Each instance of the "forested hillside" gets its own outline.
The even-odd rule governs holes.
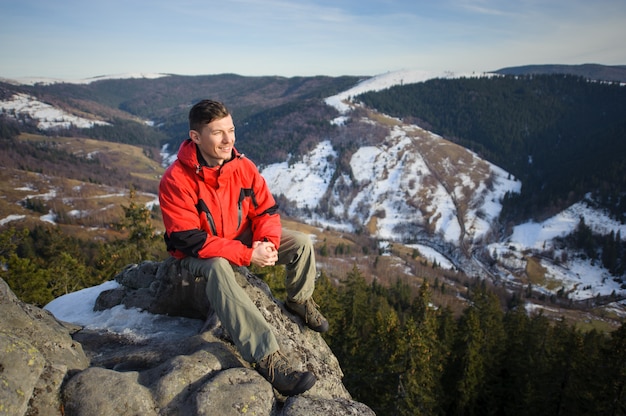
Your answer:
[[[58,83],[14,86],[0,83],[0,99],[9,97],[14,92],[29,94],[41,100],[74,113],[92,115],[109,122],[112,126],[99,126],[87,129],[74,129],[63,131],[64,135],[87,137],[152,147],[159,147],[168,142],[173,150],[187,137],[188,124],[187,115],[191,106],[200,99],[210,98],[225,102],[233,113],[236,121],[239,144],[249,148],[246,152],[254,153],[256,162],[269,163],[283,160],[286,152],[298,152],[300,148],[307,149],[306,143],[309,136],[322,137],[328,130],[329,114],[336,114],[335,110],[323,104],[323,98],[335,94],[352,86],[359,81],[359,77],[297,77],[289,78],[273,76],[261,77],[247,77],[231,74],[191,76],[170,75],[152,79],[108,79],[85,84]],[[37,132],[36,124],[22,117],[21,131]]]
[[[522,195],[507,206],[511,218],[524,219],[549,215],[578,200],[587,192],[595,191],[620,220],[626,206],[623,200],[625,169],[620,156],[626,153],[626,88],[610,82],[590,82],[580,77],[560,74],[548,75],[533,74],[525,76],[494,76],[475,78],[434,79],[421,83],[396,86],[383,91],[366,93],[357,99],[382,112],[420,125],[477,152],[483,157],[507,170],[523,181]],[[63,135],[88,137],[158,148],[168,142],[172,153],[187,134],[187,110],[197,100],[208,97],[225,101],[234,112],[238,134],[238,145],[259,164],[282,162],[288,154],[297,156],[310,150],[318,142],[327,138],[343,147],[352,145],[329,122],[336,114],[336,110],[324,104],[322,99],[354,86],[359,77],[248,77],[226,74],[205,76],[166,76],[154,79],[125,79],[96,81],[88,84],[0,85],[0,98],[18,92],[30,94],[39,99],[78,113],[95,115],[113,125],[64,131]],[[36,127],[25,120],[20,126],[21,131],[36,132]],[[535,71],[549,71],[552,67],[542,68]],[[614,67],[600,67],[606,72]]]
[[[579,77],[564,75],[529,75],[450,79],[434,79],[422,83],[392,87],[383,91],[366,93],[356,98],[365,104],[385,113],[417,124],[469,148],[512,173],[523,182],[522,193],[505,207],[508,215],[517,220],[553,214],[581,198],[587,192],[594,192],[619,220],[626,220],[626,200],[623,196],[626,191],[626,168],[623,157],[626,153],[626,88],[617,83],[591,82]]]
[[[558,75],[566,74],[577,76],[596,81],[605,81],[614,82],[614,81],[626,83],[626,65],[616,65],[610,66],[598,64],[588,63],[587,64],[573,65],[545,64],[547,65],[530,65],[502,68],[493,72],[498,74],[507,75],[559,74]]]
[[[0,275],[23,301],[41,305],[60,295],[111,280],[125,265],[146,260],[162,260],[165,256],[159,208],[151,205],[162,168],[158,149],[167,142],[173,147],[186,137],[188,108],[197,100],[209,97],[225,101],[235,113],[238,146],[259,164],[296,159],[325,139],[336,149],[337,176],[351,173],[350,157],[362,146],[379,146],[389,133],[391,122],[368,108],[354,109],[344,127],[330,122],[338,116],[337,110],[325,104],[323,98],[354,86],[358,77],[289,78],[220,75],[192,77],[168,76],[156,79],[104,80],[85,85],[63,84],[26,86],[0,85],[0,100],[17,91],[31,95],[65,110],[112,124],[88,129],[43,130],[28,116],[0,115],[0,215]],[[349,393],[382,415],[626,415],[626,328],[619,310],[595,307],[594,299],[574,304],[562,293],[553,295],[534,289],[534,277],[546,275],[534,253],[518,272],[528,276],[528,286],[510,286],[439,265],[415,248],[398,243],[384,245],[364,229],[355,234],[291,222],[315,237],[316,255],[322,273],[314,296],[332,324],[325,338],[340,361]],[[507,200],[508,218],[542,217],[593,191],[613,210],[614,217],[624,220],[626,109],[625,87],[564,75],[535,76],[438,79],[359,96],[367,106],[418,124],[472,149],[523,180],[522,195]],[[582,220],[579,229],[562,245],[570,245],[617,276],[624,275],[625,244],[618,232],[600,240]],[[254,271],[269,283],[277,297],[284,295],[281,267]],[[613,294],[603,297],[606,302],[618,299]],[[279,198],[285,211],[291,202]],[[346,196],[355,189],[341,189]]]
[[[366,283],[356,265],[337,290],[323,276],[316,292],[323,311],[328,311],[331,330],[325,337],[339,360],[346,375],[344,382],[354,398],[367,404],[379,415],[512,415],[552,416],[557,415],[622,415],[626,413],[626,325],[608,335],[594,331],[582,332],[562,321],[555,323],[541,314],[529,316],[523,308],[514,307],[503,313],[497,298],[484,282],[476,281],[469,286],[469,304],[459,319],[455,319],[447,308],[431,308],[431,294],[445,289],[434,281],[425,281],[415,296],[411,296],[409,287],[399,282],[389,287]]]

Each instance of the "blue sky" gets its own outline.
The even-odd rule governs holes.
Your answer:
[[[597,63],[609,65],[626,65],[626,0],[318,0],[97,0],[0,0],[0,78],[45,77],[71,79],[136,72],[190,75],[228,73],[251,75],[309,76],[314,75],[374,75],[402,69],[416,69],[436,72],[449,71],[457,73],[480,72],[527,64],[568,64]]]

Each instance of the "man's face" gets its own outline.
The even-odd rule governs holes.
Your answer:
[[[231,159],[233,148],[235,141],[235,128],[233,122],[232,117],[229,115],[221,119],[215,120],[205,125],[200,132],[190,129],[189,136],[197,145],[203,157],[210,166],[222,165],[226,161]]]

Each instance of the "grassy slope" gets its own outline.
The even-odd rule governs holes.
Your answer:
[[[0,201],[0,217],[5,218],[11,215],[24,215],[27,223],[41,221],[41,217],[51,210],[65,218],[63,227],[65,231],[75,235],[114,234],[109,228],[111,224],[119,220],[123,214],[122,206],[129,205],[129,190],[134,178],[139,178],[148,190],[144,192],[138,192],[136,203],[147,203],[155,200],[158,186],[158,182],[163,170],[158,161],[149,158],[141,147],[82,138],[49,137],[25,134],[18,139],[18,145],[22,142],[30,142],[76,156],[78,165],[83,158],[85,161],[97,158],[99,167],[115,173],[124,172],[130,180],[126,183],[120,185],[117,177],[112,185],[106,174],[97,176],[98,182],[69,178],[64,174],[68,167],[62,162],[55,165],[53,160],[47,160],[54,166],[43,173],[36,172],[36,166],[27,166],[25,170],[15,166],[0,168],[0,191],[3,197]],[[24,209],[24,202],[29,199],[37,205],[38,210]],[[161,220],[157,217],[155,228],[162,230]],[[89,169],[90,165],[86,163],[85,168]]]

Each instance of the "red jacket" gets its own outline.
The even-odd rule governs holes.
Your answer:
[[[276,203],[265,181],[252,161],[234,150],[232,159],[217,167],[200,166],[196,144],[188,139],[181,144],[178,153],[178,159],[168,167],[160,182],[159,191],[159,200],[166,232],[165,236],[168,252],[178,258],[189,256],[204,258],[222,257],[239,266],[249,265],[253,249],[236,239],[248,230],[252,231],[252,241],[271,241],[278,249],[282,229]]]

